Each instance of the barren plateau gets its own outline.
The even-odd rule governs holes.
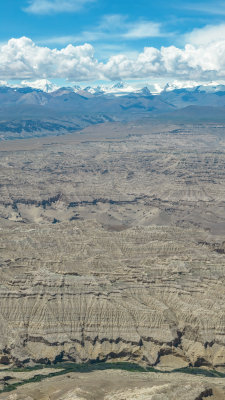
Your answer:
[[[72,135],[47,138],[1,142],[0,147],[1,184],[0,189],[0,361],[3,365],[32,365],[36,363],[53,364],[57,362],[134,362],[140,365],[167,369],[182,368],[190,366],[224,371],[225,363],[225,168],[225,124],[163,124],[146,120],[134,123],[108,123],[87,128]],[[49,388],[55,378],[49,378],[41,383],[46,397],[32,393],[23,386],[13,394],[0,395],[5,399],[27,399],[134,399],[203,399],[205,395],[221,400],[225,392],[222,380],[194,377],[181,374],[147,375],[140,377],[136,372],[133,379],[128,372],[107,371],[103,378],[101,370],[90,374],[69,379],[62,377],[63,382],[82,380],[82,386],[68,384],[67,393],[53,394]],[[114,382],[121,379],[124,383],[105,392],[92,392],[91,382],[101,382],[110,378]],[[90,378],[85,394],[83,381]]]

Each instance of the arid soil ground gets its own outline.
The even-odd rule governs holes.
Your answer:
[[[206,399],[213,400],[224,400],[225,390],[225,383],[224,379],[216,378],[208,378],[196,376],[191,376],[180,373],[168,374],[123,372],[117,371],[97,371],[86,374],[78,373],[71,373],[61,377],[46,379],[39,383],[28,384],[20,387],[15,392],[0,394],[0,400],[176,400],[202,400]]]
[[[0,362],[11,365],[71,361],[78,363],[93,361],[125,361],[171,369],[191,366],[222,370],[225,365],[225,288],[225,126],[216,124],[180,125],[165,125],[146,121],[133,124],[106,124],[88,128],[80,133],[59,137],[1,142],[0,149],[1,186],[0,207]],[[201,400],[207,395],[219,400],[224,398],[223,379],[202,377],[176,373],[166,374],[147,373],[143,375],[112,371],[97,371],[87,374],[72,374],[22,386],[14,392],[1,394],[0,398],[14,400],[27,399],[82,399],[129,400],[163,399]]]

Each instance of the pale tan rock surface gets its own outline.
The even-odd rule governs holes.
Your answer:
[[[1,225],[0,236],[1,258],[0,291],[0,362],[44,362],[62,360],[81,362],[92,360],[121,360],[157,365],[163,356],[169,355],[173,366],[189,365],[217,367],[225,365],[225,290],[224,285],[225,269],[225,213],[225,170],[224,139],[220,128],[212,126],[186,127],[151,127],[144,124],[139,126],[111,125],[83,132],[80,136],[1,144],[1,196],[0,207]],[[108,129],[106,140],[103,129]]]
[[[68,375],[44,380],[38,383],[34,383],[19,387],[15,392],[0,394],[0,400],[180,400],[178,399],[187,400],[224,400],[225,396],[225,384],[224,379],[216,378],[208,378],[177,373],[171,374],[145,373],[134,373],[114,370],[116,371],[98,371],[85,374],[77,373],[71,373]]]

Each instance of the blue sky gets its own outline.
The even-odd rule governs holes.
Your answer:
[[[59,79],[73,81],[117,80],[121,79],[134,80],[142,79],[153,80],[161,79],[206,80],[224,80],[223,65],[211,64],[211,59],[218,57],[218,52],[223,55],[223,48],[220,43],[225,39],[225,1],[176,1],[170,2],[163,0],[152,1],[148,0],[131,1],[123,0],[12,0],[0,2],[0,80],[37,79],[49,78],[54,80]],[[57,56],[49,50],[56,49],[64,49],[71,44],[74,49],[70,48],[70,54],[66,51]],[[208,57],[204,56],[204,66],[201,52],[206,45],[211,45],[211,51]],[[28,38],[33,42],[20,41],[12,43],[7,47],[3,47],[13,38],[20,40],[21,36]],[[41,59],[44,47],[48,47],[49,69],[46,60]],[[32,61],[33,53],[32,46],[36,46],[36,51],[39,55],[35,65]],[[57,63],[59,56],[62,67],[57,71],[53,67],[53,62]],[[184,50],[188,44],[195,47],[195,54],[189,50]],[[68,68],[68,75],[62,70],[63,66]],[[15,50],[17,53],[16,58],[20,58],[15,65]],[[167,48],[166,54],[159,49]],[[90,47],[82,48],[86,42]],[[155,49],[151,51],[145,51],[144,48]],[[11,72],[6,68],[8,62]],[[176,49],[173,53],[171,45]],[[87,64],[83,61],[86,56]],[[179,51],[183,51],[182,58]],[[181,69],[184,62],[183,73]],[[139,75],[136,69],[140,69]],[[111,61],[112,56],[116,58]],[[81,72],[79,76],[79,67]]]
[[[180,36],[186,33],[209,24],[214,25],[225,21],[225,2],[220,2],[204,1],[197,3],[193,1],[186,2],[174,1],[172,5],[168,1],[162,0],[153,1],[149,0],[130,1],[126,0],[94,0],[85,2],[74,0],[64,2],[67,6],[63,6],[63,0],[55,1],[33,0],[12,0],[0,2],[0,42],[5,41],[13,37],[26,36],[41,44],[47,44],[51,47],[62,47],[67,43],[82,44],[86,38],[88,42],[97,45],[113,46],[118,49],[123,48],[130,50],[140,50],[145,46],[158,46],[181,43]],[[146,23],[146,32],[142,34],[148,37],[135,36],[128,38],[115,37],[115,33],[122,32],[145,23]],[[147,28],[147,23],[159,24],[160,36],[147,36],[151,34]],[[61,9],[57,7],[57,3],[62,4]],[[80,3],[80,7],[76,7],[76,3]],[[108,33],[108,36],[104,38],[104,33]],[[52,2],[52,8],[48,5]]]

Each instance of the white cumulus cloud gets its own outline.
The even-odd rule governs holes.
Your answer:
[[[64,12],[75,12],[80,10],[86,3],[96,1],[94,0],[29,0],[28,3],[27,7],[24,8],[24,11],[35,14],[48,14]]]
[[[95,79],[98,64],[94,57],[94,48],[89,44],[85,44],[81,46],[75,46],[69,45],[60,50],[56,49],[51,49],[47,47],[37,46],[31,39],[24,37],[17,39],[10,39],[7,44],[0,46],[0,76],[4,79],[24,79],[57,78],[63,78],[79,80]]]
[[[147,47],[138,54],[118,54],[111,57],[105,62],[101,62],[96,59],[93,46],[89,44],[78,46],[69,45],[59,50],[37,45],[29,38],[23,37],[18,39],[11,39],[5,44],[0,46],[0,78],[4,80],[11,79],[54,79],[59,78],[74,81],[88,81],[102,79],[116,80],[119,79],[140,79],[145,78],[149,79],[158,78],[169,78],[181,80],[206,81],[216,80],[225,78],[225,40],[213,41],[207,45],[187,44],[184,48],[180,48],[173,46],[159,48]]]
[[[183,50],[174,46],[164,47],[157,49],[153,47],[146,47],[143,52],[139,54],[136,59],[131,59],[124,55],[119,55],[111,57],[107,63],[101,66],[104,74],[106,76],[110,79],[128,78],[159,77],[172,77],[181,79],[198,80],[210,80],[225,77],[225,41],[222,42],[214,43],[205,48],[205,46],[195,46],[188,43]]]
[[[225,40],[225,24],[221,24],[219,25],[207,25],[202,28],[197,28],[195,29],[191,32],[185,35],[185,41],[192,44],[197,45],[208,45],[209,43],[222,41]]]

